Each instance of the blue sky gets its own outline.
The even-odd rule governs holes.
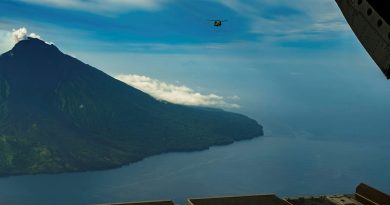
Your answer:
[[[131,44],[163,44],[172,46],[179,45],[187,45],[224,44],[237,42],[256,43],[270,43],[274,46],[291,47],[303,47],[316,48],[319,44],[323,47],[329,47],[341,40],[333,35],[340,35],[340,31],[345,32],[347,28],[333,1],[321,0],[314,5],[308,0],[301,0],[292,2],[285,0],[280,1],[258,0],[249,1],[227,0],[200,0],[196,1],[184,0],[150,0],[146,1],[136,0],[96,0],[92,1],[72,0],[16,0],[1,2],[0,10],[1,14],[0,29],[7,31],[23,26],[39,34],[48,41],[53,41],[66,49],[107,52],[133,51]],[[208,19],[224,19],[228,20],[223,27],[217,28],[212,27]],[[81,47],[80,42],[87,45]],[[145,53],[151,51],[145,49]]]
[[[219,107],[249,115],[265,125],[269,133],[283,130],[326,135],[356,135],[356,127],[364,127],[361,133],[370,133],[374,130],[378,137],[387,134],[385,120],[389,113],[390,96],[388,82],[360,44],[346,23],[339,9],[333,0],[173,0],[13,0],[0,2],[0,51],[3,52],[11,48],[14,43],[12,36],[13,29],[25,28],[37,34],[45,41],[52,42],[63,51],[107,73],[159,98],[165,98],[176,103]],[[222,27],[213,27],[209,19],[227,19]],[[324,122],[335,127],[335,131],[325,132]],[[366,121],[379,122],[367,125]],[[311,126],[301,126],[307,122]]]

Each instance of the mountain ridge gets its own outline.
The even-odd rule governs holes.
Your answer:
[[[61,52],[58,48],[37,39],[29,38],[16,44],[13,49],[0,56],[0,176],[24,174],[51,173],[94,170],[116,167],[140,160],[151,155],[175,151],[188,151],[205,149],[213,145],[228,144],[238,140],[248,139],[263,135],[262,127],[254,120],[242,115],[214,109],[199,108],[173,104],[159,101],[147,94],[119,81],[95,68]]]

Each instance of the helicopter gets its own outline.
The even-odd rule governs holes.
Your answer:
[[[218,27],[222,26],[222,22],[226,22],[228,20],[210,20],[208,21],[213,21],[214,22],[214,26],[217,27]]]

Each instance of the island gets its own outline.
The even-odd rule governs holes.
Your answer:
[[[101,71],[61,52],[56,46],[48,44],[38,39],[28,38],[17,43],[14,48],[0,56],[0,176],[47,173],[56,173],[106,169],[123,166],[143,159],[149,156],[170,152],[181,152],[207,149],[211,146],[228,144],[240,140],[249,139],[263,135],[263,127],[254,120],[240,114],[228,112],[219,109],[178,105],[158,100],[145,93],[117,80]]]

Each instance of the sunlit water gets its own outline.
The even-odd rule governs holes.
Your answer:
[[[0,178],[0,204],[50,204],[88,204],[108,202],[135,201],[166,199],[171,199],[180,204],[184,204],[187,197],[265,193],[276,193],[281,196],[340,193],[351,193],[359,182],[365,182],[389,192],[390,188],[390,176],[389,143],[364,141],[316,140],[303,137],[281,137],[275,136],[258,138],[252,140],[239,142],[227,146],[215,147],[205,151],[186,153],[172,153],[151,157],[137,163],[117,169],[103,171],[50,175],[23,176]]]

